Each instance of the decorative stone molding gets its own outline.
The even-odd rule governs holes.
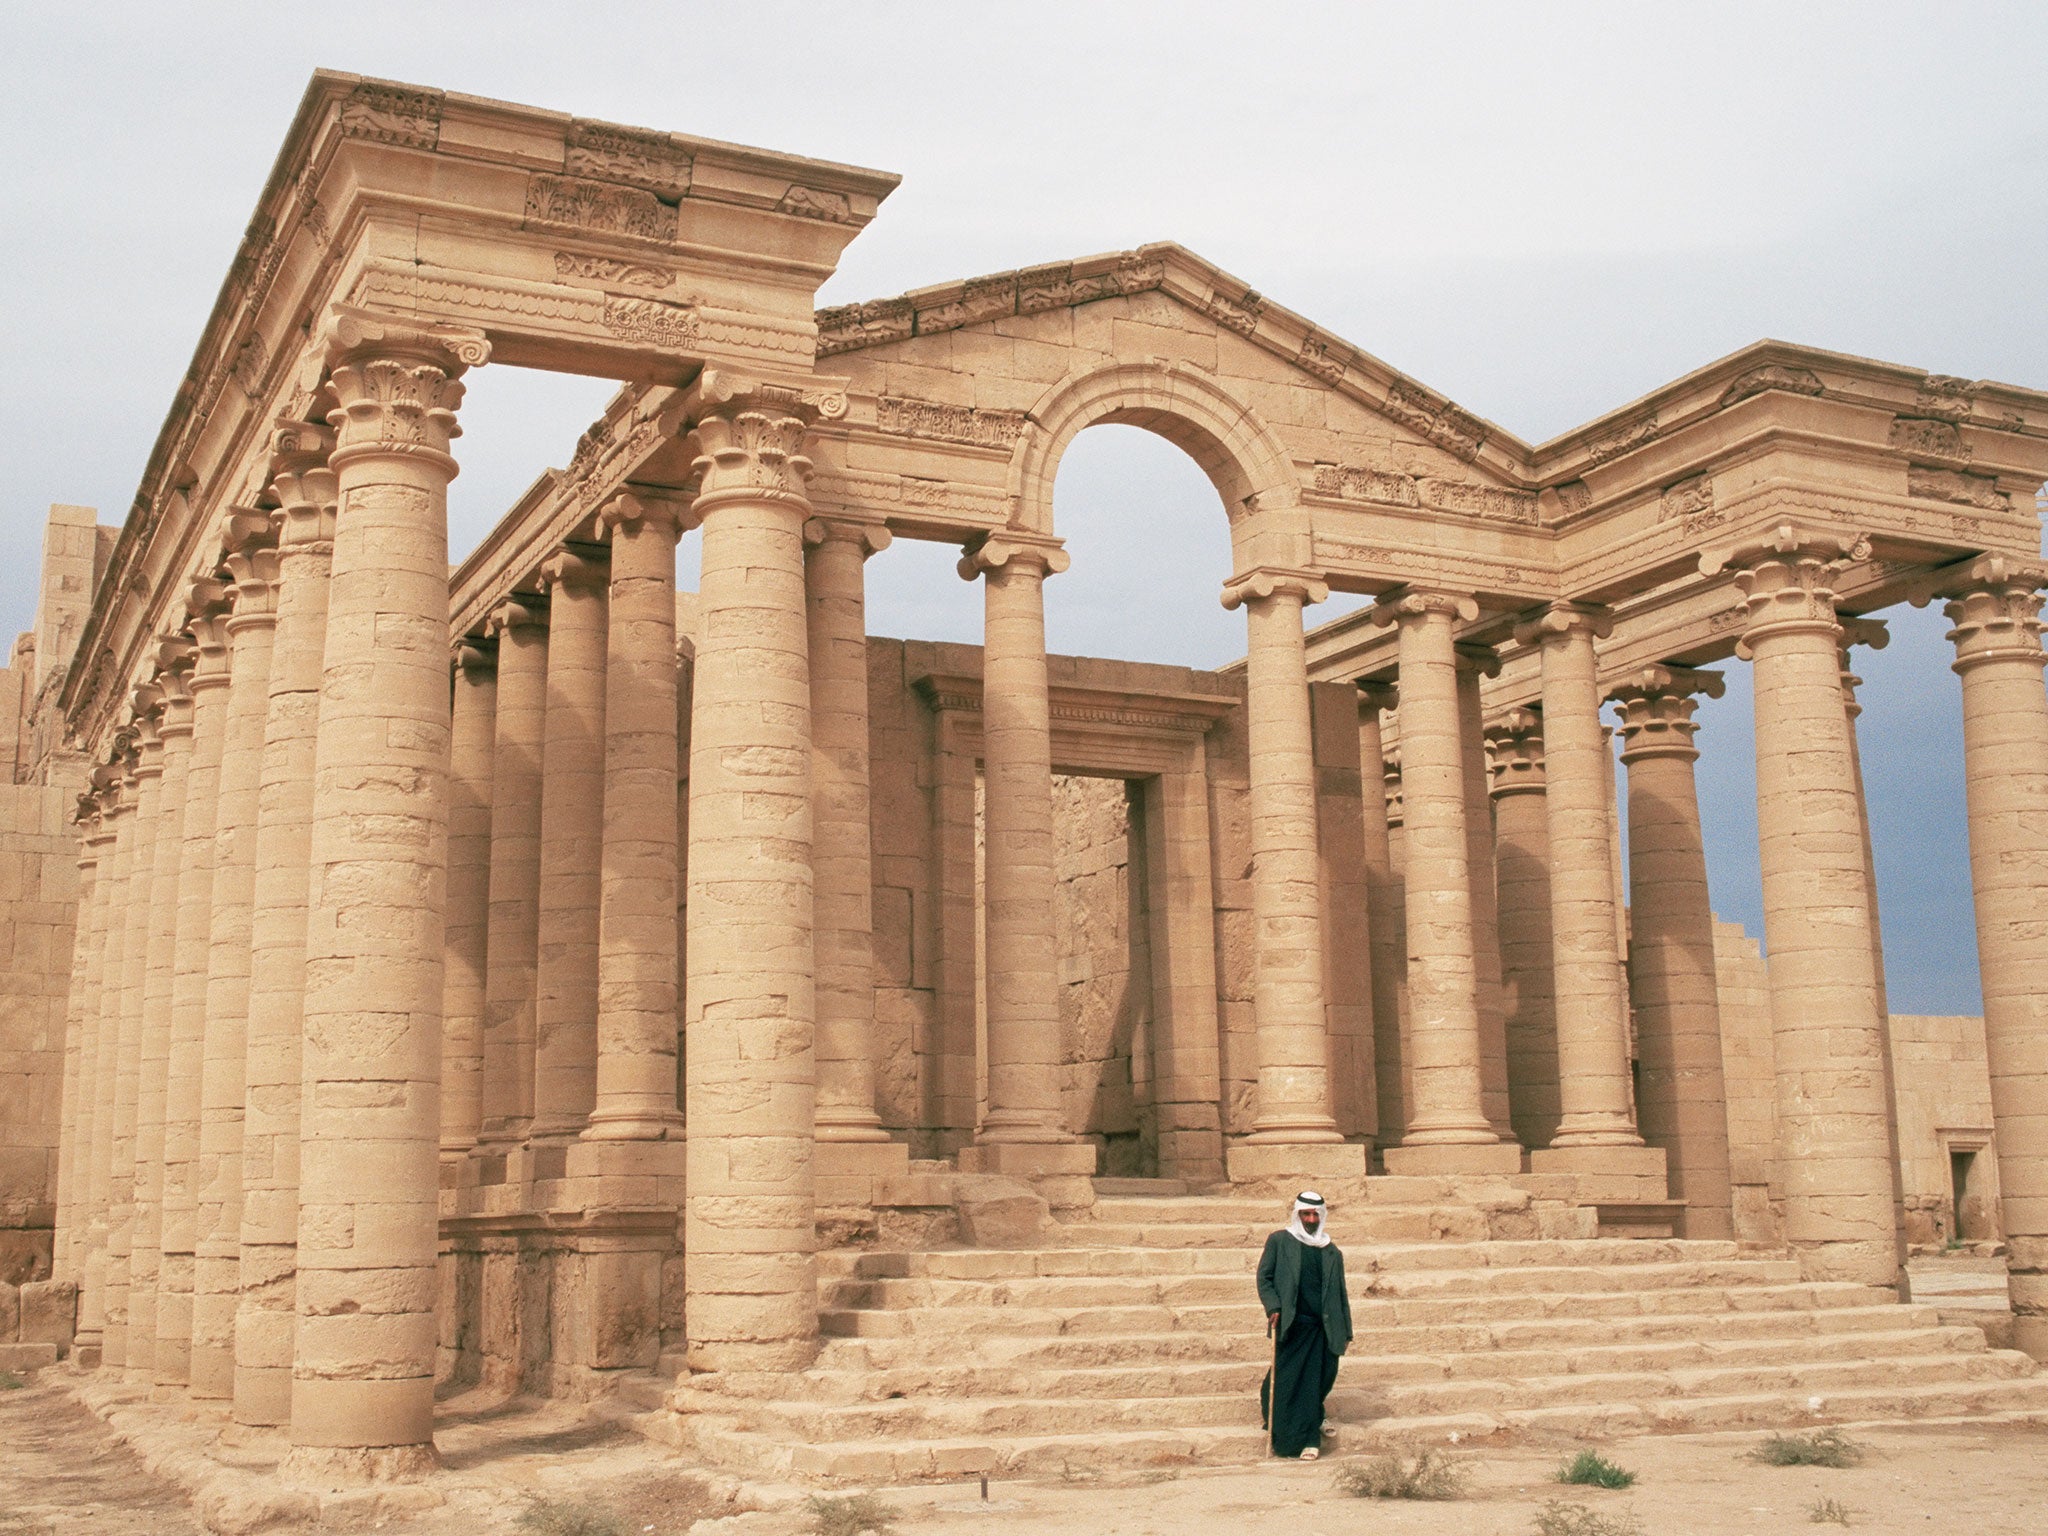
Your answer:
[[[431,150],[437,147],[444,101],[443,93],[368,79],[357,85],[339,109],[338,122],[343,135],[379,143]]]
[[[1736,654],[1748,661],[1754,641],[1764,634],[1812,629],[1836,635],[1840,628],[1834,608],[1834,576],[1850,562],[1869,559],[1870,542],[1859,534],[1810,532],[1790,523],[1779,525],[1763,538],[1701,556],[1700,573],[1711,577],[1733,567],[1735,583],[1745,598],[1744,629]]]
[[[1951,421],[1900,416],[1894,419],[1889,430],[1887,441],[1890,447],[1915,459],[1950,466],[1965,464],[1971,460],[1972,451],[1964,441],[1957,426]]]
[[[987,276],[919,293],[817,310],[815,318],[818,336],[816,354],[820,358],[1015,315],[1025,315],[1154,290],[1165,282],[1165,262],[1138,251],[1094,261],[1056,264]]]
[[[485,633],[492,638],[502,637],[507,631],[524,626],[546,627],[548,620],[548,605],[545,597],[521,593],[494,607],[485,622]]]
[[[835,541],[857,544],[863,559],[889,547],[894,538],[885,524],[878,521],[844,516],[815,516],[805,522],[802,539],[808,548]]]
[[[1234,610],[1247,603],[1282,595],[1298,597],[1303,604],[1319,603],[1328,599],[1330,588],[1319,572],[1278,567],[1257,567],[1234,575],[1224,585],[1221,596],[1222,606],[1227,610]]]
[[[561,276],[619,284],[630,287],[652,290],[666,289],[674,280],[674,274],[666,269],[611,257],[589,255],[568,251],[556,251],[554,255],[555,271]]]
[[[1126,691],[1056,683],[1049,686],[1049,719],[1056,724],[1113,728],[1148,735],[1188,736],[1207,734],[1219,720],[1240,706],[1234,696]],[[913,678],[913,685],[934,711],[978,714],[983,708],[983,679],[973,675],[932,673]]]
[[[804,485],[813,465],[802,452],[809,426],[807,414],[794,414],[784,402],[772,401],[757,409],[738,401],[723,401],[695,422],[688,435],[696,450],[692,469],[702,480],[696,508],[699,518],[721,502],[734,499],[794,501],[808,508]]]
[[[1348,370],[1347,361],[1336,351],[1343,344],[1312,330],[1304,336],[1300,351],[1295,359],[1296,365],[1331,386],[1336,386],[1343,381]]]
[[[2044,664],[2041,586],[2048,585],[2048,567],[1997,556],[1982,556],[1937,574],[1925,593],[1914,595],[1916,605],[1925,603],[1931,595],[1947,598],[1943,611],[1953,626],[1947,637],[1957,648],[1953,669],[1960,674],[1986,661],[2024,660],[2036,665]]]
[[[329,311],[315,350],[326,357],[337,405],[326,417],[336,434],[329,467],[340,469],[350,457],[370,452],[435,458],[452,473],[455,466],[447,447],[460,430],[455,416],[463,395],[460,373],[489,359],[489,343],[481,333],[438,325],[420,326],[338,304]]]
[[[1600,605],[1561,601],[1549,604],[1536,615],[1517,624],[1513,635],[1520,644],[1534,646],[1582,632],[1596,639],[1606,638],[1613,633],[1615,615],[1612,610]]]
[[[1248,337],[1255,333],[1266,304],[1265,297],[1248,287],[1234,296],[1228,291],[1213,288],[1203,308],[1219,324]]]
[[[279,551],[274,544],[257,544],[253,542],[226,557],[223,563],[232,578],[231,597],[234,611],[226,626],[230,634],[237,634],[246,628],[274,624],[280,576]]]
[[[1449,400],[1432,399],[1417,387],[1397,378],[1379,407],[1384,414],[1465,462],[1475,460],[1489,433],[1486,425]]]
[[[674,244],[677,234],[677,209],[648,190],[536,171],[529,176],[524,206],[524,227],[535,230],[570,231],[636,239],[665,246]]]
[[[893,435],[1009,451],[1029,426],[1026,416],[1019,412],[987,410],[883,395],[876,402],[878,430]]]
[[[1630,452],[1654,439],[1659,431],[1658,417],[1654,411],[1605,428],[1589,440],[1586,451],[1590,464],[1599,465]]]
[[[1823,383],[1817,375],[1807,369],[1778,364],[1767,364],[1744,372],[1731,383],[1718,401],[1720,408],[1725,408],[1739,401],[1767,391],[1779,391],[1808,396],[1817,396],[1824,393]]]
[[[607,500],[596,515],[597,528],[607,537],[623,525],[629,528],[665,529],[672,539],[680,537],[681,533],[697,525],[694,509],[673,498],[622,492]]]
[[[1657,664],[1641,669],[1607,691],[1606,697],[1620,706],[1618,729],[1622,742],[1621,761],[1625,764],[1652,755],[1698,757],[1692,740],[1698,726],[1694,718],[1698,697],[1719,698],[1725,693],[1725,680],[1719,672]]]
[[[1700,474],[1666,487],[1661,496],[1658,515],[1659,523],[1678,521],[1683,536],[1690,538],[1719,526],[1728,520],[1728,513],[1716,506],[1713,480],[1710,475]]]
[[[1497,799],[1517,794],[1543,793],[1546,789],[1542,714],[1536,709],[1518,706],[1505,712],[1496,723],[1486,728],[1484,735],[1489,754],[1492,796]]]
[[[572,119],[565,136],[564,171],[571,176],[618,183],[638,188],[671,202],[687,194],[692,186],[694,159],[671,135],[594,120]]]
[[[1915,465],[1908,468],[1907,477],[1908,494],[1913,497],[1967,505],[1990,511],[2008,512],[2012,510],[2011,498],[1997,489],[1996,481],[1992,477],[1953,470],[1927,468]]]
[[[572,592],[601,593],[606,590],[609,578],[609,550],[604,546],[577,545],[561,548],[539,566],[539,579],[543,591],[551,596],[557,588]]]
[[[1468,595],[1422,590],[1403,590],[1383,596],[1367,611],[1370,622],[1379,627],[1389,627],[1405,619],[1420,618],[1430,614],[1445,614],[1455,620],[1468,622],[1478,619],[1479,607],[1475,599]]]
[[[1454,662],[1459,673],[1475,675],[1486,678],[1499,677],[1502,663],[1498,650],[1492,646],[1460,641],[1454,645]]]
[[[1070,567],[1071,559],[1058,538],[1013,528],[1006,528],[977,535],[967,543],[956,568],[962,579],[972,581],[984,573],[1017,563],[1026,566],[1036,566],[1041,576],[1062,573]]]

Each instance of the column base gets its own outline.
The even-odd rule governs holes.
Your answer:
[[[1670,1198],[1666,1150],[1657,1147],[1615,1145],[1534,1149],[1528,1155],[1530,1172],[1537,1174],[1574,1176],[1581,1201],[1591,1203],[1661,1202]]]
[[[820,1140],[814,1144],[813,1169],[816,1203],[820,1206],[870,1206],[876,1202],[876,1180],[908,1175],[908,1146],[892,1141],[833,1142]]]
[[[1493,1142],[1389,1147],[1382,1153],[1387,1174],[1408,1176],[1509,1175],[1522,1173],[1524,1153],[1518,1144],[1510,1142]]]
[[[1092,1179],[1097,1167],[1097,1147],[1086,1141],[982,1143],[961,1148],[957,1159],[961,1174],[994,1174],[1025,1180],[1054,1210],[1076,1210],[1094,1205]]]
[[[1226,1177],[1237,1193],[1293,1195],[1308,1187],[1327,1194],[1350,1183],[1362,1183],[1367,1173],[1367,1148],[1362,1144],[1345,1142],[1284,1144],[1241,1142],[1226,1149]]]

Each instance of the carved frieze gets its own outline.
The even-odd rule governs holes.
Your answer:
[[[915,317],[916,334],[928,334],[955,329],[989,319],[1008,317],[1016,313],[1017,287],[1015,273],[965,283],[960,297],[917,310]]]
[[[1718,404],[1723,408],[1754,395],[1768,391],[1778,391],[1817,397],[1824,392],[1824,386],[1817,375],[1806,369],[1777,364],[1768,364],[1747,371],[1736,378],[1724,392]]]
[[[1564,511],[1567,515],[1576,515],[1584,512],[1591,505],[1593,498],[1591,489],[1582,478],[1558,484],[1555,489]]]
[[[1958,427],[1952,422],[1922,418],[1896,417],[1892,423],[1888,438],[1889,446],[1914,458],[1954,464],[1969,462],[1971,450],[1963,441]]]
[[[529,179],[525,208],[525,223],[528,228],[570,229],[594,233],[617,235],[669,244],[676,238],[676,210],[645,189],[535,172]]]
[[[1538,576],[1516,565],[1473,559],[1437,550],[1403,550],[1317,535],[1313,542],[1314,562],[1320,569],[1365,567],[1378,573],[1412,573],[1415,579],[1428,581],[1465,590],[1526,590],[1537,584]]]
[[[1535,495],[1482,484],[1425,477],[1419,483],[1422,504],[1429,508],[1469,516],[1534,526],[1538,520],[1537,500]]]
[[[933,334],[1015,314],[1023,315],[1153,290],[1164,281],[1164,262],[1127,256],[1103,271],[1076,275],[1070,262],[993,275],[963,284],[957,296],[929,299],[921,310],[908,296],[817,310],[818,357],[904,339],[912,335]]]
[[[1382,408],[1390,418],[1410,428],[1465,463],[1474,460],[1485,439],[1486,429],[1482,423],[1449,401],[1435,402],[1398,379],[1391,388]]]
[[[1304,338],[1295,364],[1333,386],[1342,382],[1347,371],[1347,364],[1343,358],[1333,353],[1331,340],[1311,330]]]
[[[1022,315],[1091,302],[1107,298],[1132,295],[1158,288],[1164,279],[1164,262],[1127,256],[1105,271],[1075,276],[1071,262],[1026,269],[1017,273],[1017,313]]]
[[[885,433],[1008,451],[1023,433],[1027,420],[1021,413],[989,410],[895,397],[881,397],[877,402],[877,427]]]
[[[810,489],[814,506],[856,508],[866,512],[940,514],[964,524],[987,524],[999,521],[1007,514],[1007,500],[1001,489],[923,477],[841,469],[816,471]]]
[[[1657,435],[1658,425],[1656,414],[1652,412],[1608,427],[1590,441],[1588,451],[1589,460],[1595,464],[1604,463],[1645,444]]]
[[[1420,495],[1415,478],[1404,474],[1355,466],[1318,462],[1314,467],[1313,490],[1345,499],[1411,507],[1420,506]]]
[[[623,340],[643,342],[667,348],[685,349],[702,344],[703,329],[697,309],[693,306],[607,294],[603,302],[602,324],[609,333]]]
[[[854,222],[849,198],[843,193],[792,184],[777,204],[777,211],[784,214],[827,222],[843,224]]]
[[[909,299],[893,298],[818,310],[815,319],[819,331],[817,353],[820,358],[855,349],[908,338],[914,333],[914,311]]]
[[[340,106],[338,121],[343,134],[382,143],[429,149],[437,147],[443,101],[442,94],[367,80],[356,87]]]
[[[1716,506],[1713,481],[1708,475],[1697,475],[1668,487],[1662,494],[1659,511],[1659,523],[1678,522],[1682,535],[1692,537],[1726,523],[1729,513]]]
[[[665,269],[613,258],[559,251],[554,254],[555,269],[559,275],[652,290],[667,288],[674,277]]]
[[[1967,420],[1973,410],[1977,391],[1973,382],[1957,376],[1931,374],[1926,376],[1916,395],[1914,410],[1916,416],[1952,422]]]
[[[1992,511],[2010,511],[2010,499],[1998,490],[1992,477],[1956,471],[1915,467],[1908,469],[1908,492],[1912,497],[1965,504]]]
[[[690,190],[693,171],[693,157],[667,135],[592,120],[574,119],[565,136],[564,170],[572,176],[618,183],[648,191],[669,202],[679,198]]]
[[[1205,311],[1220,324],[1247,337],[1254,334],[1266,303],[1264,297],[1254,290],[1246,289],[1235,295],[1226,290],[1213,290],[1204,306]]]

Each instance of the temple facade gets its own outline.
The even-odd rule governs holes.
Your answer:
[[[1015,1245],[1005,1224],[1082,1225],[1105,1193],[1326,1191],[1339,1202],[1509,1198],[1520,1238],[1654,1237],[1783,1249],[1804,1283],[1898,1290],[1909,1223],[1891,1038],[1855,721],[1854,647],[1883,644],[1883,608],[1944,604],[1961,679],[1987,1103],[1953,1149],[1981,1159],[1971,1220],[2008,1243],[2018,1345],[2048,1357],[2048,754],[2037,489],[2048,474],[2048,394],[1762,342],[1547,443],[1529,446],[1170,244],[816,309],[814,292],[896,183],[886,174],[345,75],[314,77],[120,532],[78,533],[89,599],[48,653],[36,771],[75,807],[75,921],[53,986],[54,1273],[76,1287],[79,1356],[287,1432],[300,1476],[398,1475],[429,1462],[436,1378],[572,1393],[652,1370],[696,1393],[810,1367],[834,1249]],[[1065,445],[1103,421],[1146,427],[1189,452],[1223,498],[1245,657],[1217,672],[1047,655],[1043,587],[1067,567],[1051,491]],[[467,372],[490,365],[616,378],[607,412],[452,571],[445,518]],[[1697,700],[1721,692],[1723,663],[1751,669],[1768,969],[1716,930],[1695,786]],[[986,607],[980,648],[868,636],[864,570],[913,538],[953,545]],[[1375,599],[1335,623],[1304,623],[1332,590]],[[699,590],[677,593],[680,538],[702,542]],[[1627,778],[1624,876],[1615,754]]]

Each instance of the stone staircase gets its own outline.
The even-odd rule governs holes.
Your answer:
[[[1255,1394],[1271,1354],[1251,1276],[1276,1202],[1222,1197],[1101,1198],[1091,1219],[1067,1224],[1048,1246],[1018,1250],[832,1251],[820,1255],[822,1351],[805,1372],[687,1379],[667,1393],[667,1433],[709,1460],[760,1474],[880,1482],[993,1475],[1068,1475],[1110,1468],[1252,1461],[1265,1453]],[[1486,1236],[1503,1221],[1466,1205],[1354,1204],[1333,1223],[1346,1254],[1357,1335],[1330,1400],[1332,1450],[1403,1446],[1516,1431],[1582,1435],[2048,1410],[2048,1381],[2023,1354],[1986,1349],[1983,1333],[1864,1286],[1803,1282],[1790,1258],[1743,1252],[1732,1242]]]

